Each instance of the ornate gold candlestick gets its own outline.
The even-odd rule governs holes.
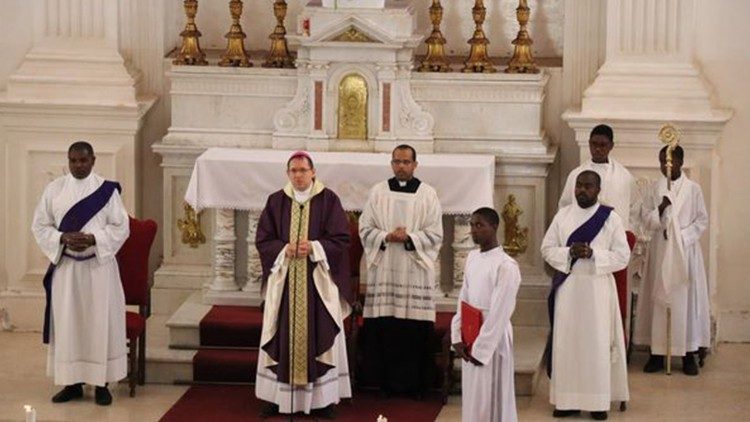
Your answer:
[[[421,72],[449,72],[450,70],[448,59],[445,55],[444,45],[446,41],[440,30],[440,26],[443,15],[443,9],[440,0],[432,0],[432,5],[429,9],[433,29],[431,34],[425,41],[428,47],[427,55],[417,70]]]
[[[475,0],[475,4],[472,10],[473,19],[476,25],[473,37],[467,42],[471,45],[469,57],[465,62],[462,72],[469,73],[475,72],[492,73],[497,72],[492,64],[487,54],[487,46],[489,42],[483,31],[482,26],[486,17],[486,8],[484,7],[483,0]]]
[[[182,43],[180,51],[177,57],[172,63],[176,65],[207,65],[204,52],[200,49],[199,39],[202,34],[197,28],[195,22],[195,18],[197,14],[198,0],[184,0],[184,8],[187,18],[187,22],[185,28],[180,34],[182,38]]]
[[[201,213],[196,213],[194,209],[187,203],[183,203],[184,215],[184,219],[177,219],[177,226],[181,233],[181,237],[182,243],[187,244],[192,248],[197,248],[200,244],[204,244],[206,240],[201,228]]]
[[[538,73],[539,69],[537,68],[532,55],[531,46],[534,42],[530,37],[526,28],[530,15],[530,9],[527,4],[527,0],[520,0],[518,8],[516,8],[516,13],[517,19],[520,25],[520,29],[516,38],[511,42],[514,46],[514,52],[508,66],[505,70],[506,73]]]
[[[287,12],[287,5],[285,0],[276,0],[273,5],[274,9],[274,14],[277,20],[277,24],[274,30],[269,36],[271,40],[271,49],[268,58],[262,67],[290,68],[294,68],[295,66],[288,50],[286,36],[286,30],[283,23]]]
[[[219,62],[219,66],[246,67],[251,67],[253,63],[250,63],[249,58],[244,46],[244,40],[246,36],[240,24],[240,19],[243,8],[243,4],[241,0],[231,0],[229,3],[230,12],[233,22],[228,33],[224,34],[227,39],[227,47]]]

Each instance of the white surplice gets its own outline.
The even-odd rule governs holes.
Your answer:
[[[708,286],[701,247],[698,241],[708,225],[708,216],[700,186],[683,175],[672,183],[671,193],[667,189],[667,180],[663,177],[653,183],[644,197],[642,211],[642,222],[651,233],[645,279],[638,301],[634,340],[636,344],[649,345],[653,354],[666,355],[666,302],[671,307],[672,321],[671,355],[683,356],[688,352],[695,352],[700,347],[710,347],[710,317],[709,294],[713,289]],[[687,266],[678,270],[687,274],[687,283],[674,283],[670,292],[664,292],[659,281],[664,270],[677,265]],[[663,259],[668,240],[680,240],[684,258],[682,263]],[[673,204],[665,208],[663,215],[659,216],[658,208],[663,196],[668,196]],[[677,229],[671,233],[678,239],[664,239],[663,232],[671,224],[676,224]],[[666,301],[658,297],[666,293]]]
[[[630,252],[620,217],[615,212],[611,213],[600,231],[589,245],[593,251],[592,259],[580,259],[571,267],[570,248],[565,245],[571,233],[593,216],[600,204],[584,209],[575,203],[560,210],[555,216],[542,242],[541,250],[543,257],[553,268],[569,275],[557,292],[554,319],[552,354],[552,376],[550,382],[550,402],[559,410],[608,411],[612,401],[625,401],[629,399],[624,341],[613,272],[623,269],[629,261]]]
[[[435,190],[422,181],[415,193],[394,192],[389,189],[388,181],[373,186],[359,221],[359,232],[363,245],[367,268],[367,279],[364,318],[391,317],[416,320],[435,321],[435,264],[442,242],[443,233],[441,207]],[[415,251],[407,251],[402,243],[385,243],[385,250],[381,249],[387,234],[400,226],[404,227],[415,247]]]
[[[558,203],[558,211],[567,206],[576,203],[574,190],[577,176],[582,172],[588,170],[595,171],[601,177],[601,190],[598,196],[599,203],[615,208],[613,209],[620,217],[626,230],[631,230],[639,211],[638,205],[630,204],[636,189],[635,179],[625,167],[610,157],[608,163],[595,163],[590,160],[583,163],[569,173]]]
[[[470,305],[482,311],[483,322],[480,332],[471,349],[472,356],[484,364],[480,367],[462,360],[462,420],[466,421],[509,422],[517,420],[514,383],[513,331],[510,319],[515,307],[516,297],[521,281],[521,275],[516,261],[509,257],[499,246],[486,252],[475,250],[470,251],[466,260],[463,284],[459,296],[457,311],[452,321],[451,334],[452,343],[461,342],[461,302],[465,301]]]
[[[127,356],[125,322],[125,299],[115,255],[129,235],[129,219],[118,192],[114,192],[105,206],[83,227],[82,232],[95,235],[96,244],[82,252],[65,250],[65,254],[83,257],[95,255],[92,259],[78,261],[63,255],[63,245],[59,242],[62,234],[57,228],[67,211],[78,202],[98,189],[105,180],[92,172],[88,177],[80,180],[68,175],[57,178],[47,186],[35,211],[32,231],[41,250],[51,262],[57,264],[52,281],[50,325],[47,371],[57,385],[68,385],[80,382],[100,386],[123,379],[127,372]]]

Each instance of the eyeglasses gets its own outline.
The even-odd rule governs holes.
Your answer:
[[[394,159],[390,161],[392,165],[401,165],[401,164],[405,165],[409,165],[413,163],[413,160],[402,160]]]
[[[304,168],[302,169],[288,169],[288,173],[295,174],[305,174],[311,171],[311,169]]]

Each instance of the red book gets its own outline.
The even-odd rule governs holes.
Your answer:
[[[462,341],[470,352],[472,346],[479,334],[482,323],[482,311],[470,305],[463,300],[461,303],[461,331]]]

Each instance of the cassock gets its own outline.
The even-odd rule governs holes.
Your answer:
[[[256,396],[260,399],[277,404],[281,413],[306,412],[338,403],[341,398],[352,397],[343,326],[343,321],[349,314],[352,291],[349,279],[348,249],[349,239],[348,221],[338,196],[316,180],[306,192],[296,192],[291,184],[269,196],[259,220],[256,242],[262,264],[265,304],[256,385]],[[285,254],[287,243],[295,244],[298,240],[310,240],[312,253],[306,258],[287,258]],[[290,384],[294,393],[292,409]]]
[[[471,355],[484,364],[480,366],[462,360],[462,420],[466,421],[509,422],[517,420],[514,383],[513,332],[510,319],[515,307],[516,297],[521,281],[518,264],[503,251],[500,246],[487,251],[472,250],[467,257],[462,287],[459,296],[457,312],[452,321],[451,337],[454,344],[462,341],[461,332],[461,302],[465,302],[474,307],[481,310],[483,323],[479,334],[471,348]]]
[[[359,221],[360,227],[359,233],[363,244],[367,270],[367,280],[364,307],[367,358],[376,362],[382,389],[398,392],[420,393],[427,387],[430,363],[430,342],[435,320],[435,263],[441,246],[443,233],[441,208],[435,189],[415,178],[401,184],[395,177],[378,184],[372,188]],[[385,243],[386,235],[398,227],[405,227],[410,239],[404,243]]]
[[[84,383],[100,386],[123,379],[127,373],[127,355],[125,325],[125,299],[115,255],[130,234],[128,216],[117,191],[113,189],[91,212],[96,212],[91,218],[80,222],[79,231],[95,235],[96,244],[81,252],[70,251],[59,242],[63,232],[59,229],[64,221],[78,218],[76,205],[84,204],[106,183],[102,177],[92,173],[84,179],[77,179],[70,174],[57,178],[46,187],[34,214],[32,231],[41,250],[53,265],[50,270],[47,288],[49,302],[47,331],[48,349],[47,372],[57,385]]]
[[[558,210],[576,202],[574,189],[577,177],[581,172],[588,170],[594,171],[601,177],[601,190],[597,198],[601,204],[612,207],[622,220],[625,230],[630,231],[628,235],[631,248],[635,245],[636,239],[632,232],[634,226],[637,222],[640,211],[640,207],[633,197],[637,189],[635,179],[625,167],[610,157],[607,163],[596,163],[590,160],[583,163],[569,173],[558,203]],[[618,300],[620,307],[621,318],[624,330],[628,327],[630,289],[628,287],[628,272],[626,267],[614,274],[618,292]]]
[[[671,306],[672,321],[671,355],[683,356],[688,352],[696,352],[698,348],[710,346],[710,322],[709,291],[699,239],[708,226],[708,218],[701,189],[698,184],[683,175],[672,183],[671,192],[667,190],[667,180],[663,177],[653,183],[643,200],[642,217],[644,224],[651,234],[648,253],[646,273],[638,301],[634,341],[638,344],[649,345],[653,354],[666,356],[666,305]],[[673,204],[665,208],[663,215],[659,216],[658,206],[662,201],[663,196],[668,196]],[[677,250],[672,259],[666,258],[670,241],[677,241]],[[675,223],[675,230],[668,231],[672,238],[664,239],[663,232]]]
[[[571,267],[570,247],[566,246],[569,238],[580,226],[585,228],[601,205],[596,204],[588,208],[581,208],[576,202],[558,211],[543,239],[541,250],[544,259],[556,270],[567,277],[557,290],[553,309],[554,323],[552,329],[552,368],[550,384],[550,401],[558,410],[608,411],[612,401],[625,401],[629,399],[624,342],[614,279],[611,273],[626,267],[630,253],[621,219],[614,211],[610,213],[589,244],[593,251],[592,259],[578,259]]]

